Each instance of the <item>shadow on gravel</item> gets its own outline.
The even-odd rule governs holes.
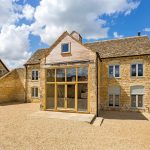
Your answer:
[[[104,118],[105,119],[111,119],[126,120],[148,120],[142,113],[138,112],[126,112],[112,111],[100,111],[99,116]]]
[[[26,104],[23,102],[7,102],[3,103],[0,103],[0,106],[6,106],[11,105],[15,105]]]

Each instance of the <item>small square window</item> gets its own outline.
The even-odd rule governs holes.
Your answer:
[[[69,43],[65,43],[61,45],[61,53],[69,53],[70,51]]]

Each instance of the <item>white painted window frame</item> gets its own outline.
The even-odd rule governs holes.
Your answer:
[[[144,94],[131,94],[131,108],[136,108],[140,109],[144,108]],[[141,95],[142,96],[143,106],[142,107],[138,107],[138,96]],[[132,95],[135,95],[136,97],[136,107],[132,107]]]
[[[39,98],[39,88],[37,87],[32,87],[31,90],[31,97],[34,98]],[[36,88],[38,92],[36,97],[36,94]],[[32,89],[34,91],[32,96]]]
[[[108,68],[108,77],[111,78],[120,78],[121,77],[120,68],[120,64],[111,64],[113,65],[109,65]],[[115,66],[119,66],[119,77],[116,77],[115,74]],[[112,66],[113,66],[113,76],[110,76],[109,71],[109,67]]]
[[[130,66],[130,76],[134,78],[135,77],[144,77],[144,63],[132,63]],[[138,65],[141,64],[143,65],[143,76],[138,76]],[[136,65],[136,76],[132,76],[132,65]]]
[[[108,94],[108,106],[110,107],[114,107],[119,108],[120,106],[120,94],[116,94],[114,93],[112,94]],[[113,106],[109,106],[109,96],[112,95],[113,95]],[[115,96],[118,95],[119,97],[119,106],[115,106]]]
[[[39,81],[39,70],[35,69],[32,70],[31,79],[32,81]],[[38,79],[36,80],[36,73],[34,72],[38,72]],[[34,80],[32,77],[33,71],[34,73]]]

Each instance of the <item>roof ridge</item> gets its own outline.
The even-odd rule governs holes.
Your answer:
[[[134,36],[128,37],[122,38],[124,37],[120,38],[113,39],[105,40],[97,41],[91,42],[87,42],[83,44],[86,44],[99,43],[105,42],[109,41],[107,42],[111,41],[115,41],[122,40],[135,38],[148,37],[147,35],[143,35],[141,36]]]

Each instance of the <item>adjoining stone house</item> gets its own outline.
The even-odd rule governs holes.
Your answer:
[[[9,71],[9,70],[0,58],[0,77],[1,77],[8,73]]]
[[[132,110],[141,110],[146,111],[150,109],[150,39],[146,36],[140,36],[113,40],[93,42],[94,43],[82,43],[82,39],[81,35],[74,31],[70,34],[65,31],[50,48],[45,49],[41,49],[35,52],[25,65],[26,71],[25,88],[26,86],[26,102],[41,101],[41,109],[46,110],[58,111],[79,112],[98,114],[100,109]]]

